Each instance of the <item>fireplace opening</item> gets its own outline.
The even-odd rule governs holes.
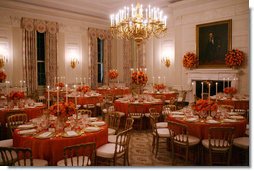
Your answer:
[[[218,93],[223,92],[223,88],[230,86],[231,86],[231,81],[227,81],[213,80],[196,80],[196,95],[198,98],[202,98],[202,84],[201,84],[203,81],[203,89],[204,99],[209,96],[209,91],[208,93],[209,89],[209,83],[211,84],[210,87],[210,96],[216,95],[216,81],[218,84],[217,91]]]

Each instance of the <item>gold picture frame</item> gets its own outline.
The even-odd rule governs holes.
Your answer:
[[[230,19],[231,20],[226,20],[209,23],[196,25],[196,51],[199,62],[198,67],[201,68],[226,68],[225,61],[225,56],[228,50],[231,50],[232,42],[232,20]]]

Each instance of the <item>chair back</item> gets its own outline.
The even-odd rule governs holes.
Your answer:
[[[149,108],[149,112],[151,117],[152,115],[155,120],[155,122],[158,122],[158,118],[160,117],[160,113],[158,112],[157,111],[155,108]]]
[[[172,121],[169,121],[168,124],[170,130],[172,142],[179,144],[185,145],[188,146],[189,144],[189,138],[188,127],[186,125]]]
[[[129,116],[126,120],[125,126],[125,130],[132,128],[134,121],[134,119],[130,117]]]
[[[94,142],[88,142],[90,143],[81,144],[70,146],[64,148],[64,162],[65,166],[93,166],[95,165],[95,161],[96,143]]]
[[[120,156],[126,153],[129,153],[127,152],[130,140],[130,133],[132,129],[132,128],[125,130],[117,134],[116,139],[115,151],[114,156],[115,158]]]
[[[7,147],[0,147],[0,149],[1,157],[3,161],[3,165],[8,166],[13,166],[14,164],[18,166],[33,166],[33,160],[32,153],[31,149],[27,148],[23,148]]]
[[[23,113],[19,113],[21,114],[15,114],[8,116],[7,121],[8,127],[11,133],[12,134],[13,134],[13,130],[17,128],[18,126],[23,124],[27,122],[27,114]]]
[[[228,112],[230,112],[234,110],[234,106],[230,105],[225,105],[227,104],[223,105],[220,105],[219,108],[223,109]]]
[[[161,94],[156,94],[152,96],[154,97],[154,98],[162,100],[163,104],[165,103],[166,97],[165,95]]]
[[[152,128],[152,132],[157,134],[156,121],[155,117],[152,115],[150,115],[149,118],[150,124]]]
[[[120,124],[120,120],[121,118],[118,112],[112,111],[114,112],[109,113],[108,116],[108,127],[116,130],[116,132],[119,128]]]
[[[170,104],[165,105],[163,106],[163,110],[169,109],[171,111],[176,111],[177,109],[176,105]]]
[[[92,111],[88,109],[80,109],[76,112],[78,112],[78,114],[84,115],[88,115],[88,117],[91,117],[92,113]]]
[[[209,130],[208,138],[209,140],[209,149],[212,150],[220,150],[218,149],[226,150],[230,150],[232,146],[234,133],[234,128],[232,127],[210,127]]]
[[[128,116],[133,117],[142,117],[144,114],[144,108],[141,104],[137,103],[138,104],[130,103],[128,106]]]

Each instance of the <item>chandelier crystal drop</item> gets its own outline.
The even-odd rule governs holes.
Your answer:
[[[113,36],[114,37],[122,39],[128,39],[126,40],[134,39],[136,42],[138,46],[145,40],[151,37],[152,36],[156,36],[154,37],[158,38],[162,37],[166,32],[167,28],[166,26],[167,18],[168,17],[163,15],[163,11],[158,8],[152,8],[149,4],[148,8],[144,9],[143,6],[138,3],[135,8],[132,4],[130,8],[128,7],[123,7],[125,8],[119,10],[117,14],[114,14],[110,15],[111,24],[110,29]]]

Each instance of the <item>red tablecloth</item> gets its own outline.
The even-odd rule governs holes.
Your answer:
[[[96,91],[101,94],[103,95],[110,94],[117,96],[115,95],[121,95],[130,94],[130,89],[128,88],[124,89],[118,88],[113,88],[107,89],[97,88]]]
[[[197,137],[201,139],[205,139],[208,138],[208,131],[210,127],[234,127],[235,129],[234,137],[239,137],[244,136],[246,128],[246,123],[247,123],[245,119],[243,120],[239,120],[238,122],[226,123],[227,122],[219,123],[215,123],[217,124],[212,123],[200,122],[189,122],[182,119],[175,118],[170,115],[167,118],[168,121],[174,121],[188,126],[189,134]]]
[[[153,96],[154,97],[158,96],[156,95],[161,95],[165,96],[165,100],[169,100],[173,97],[175,97],[176,98],[178,94],[178,93],[173,92],[175,93],[171,92],[173,93],[169,92],[161,93],[150,93],[148,92],[143,94],[148,94]]]
[[[108,127],[109,126],[106,125],[102,126],[100,131],[91,133],[86,133],[80,136],[74,137],[65,138],[65,137],[50,138],[46,139],[40,139],[30,136],[22,136],[18,134],[16,129],[13,135],[13,139],[14,147],[20,147],[31,148],[33,155],[34,158],[44,159],[48,161],[50,166],[51,165],[56,165],[58,161],[63,159],[63,155],[64,147],[73,145],[78,144],[90,142],[96,142],[96,147],[98,147],[108,142]]]
[[[77,104],[81,105],[90,104],[95,104],[103,101],[103,96],[101,95],[97,96],[93,96],[85,97],[86,96],[82,97],[77,97]],[[68,97],[68,100],[74,103],[75,103],[75,98],[73,97]]]
[[[143,109],[143,112],[148,113],[149,113],[149,108],[156,108],[158,112],[161,112],[162,111],[163,103],[161,102],[152,102],[150,103],[141,103],[139,106],[141,105]],[[126,114],[126,118],[128,115],[128,108],[129,104],[128,102],[124,102],[118,101],[116,100],[114,103],[114,104],[116,111],[124,112]]]
[[[224,100],[217,100],[217,103],[220,105],[230,105],[234,106],[235,109],[243,109],[248,110],[249,108],[249,100],[237,100],[228,99]]]

